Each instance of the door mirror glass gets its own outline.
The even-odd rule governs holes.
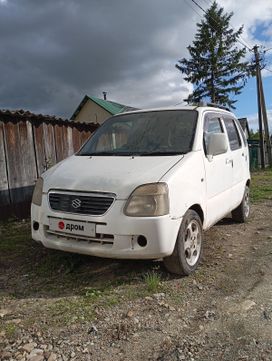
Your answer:
[[[228,149],[228,141],[227,136],[223,133],[209,133],[211,134],[207,134],[207,155],[209,156],[213,156],[221,154],[226,153]]]

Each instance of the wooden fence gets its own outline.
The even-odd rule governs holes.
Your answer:
[[[46,169],[76,152],[79,148],[89,137],[98,126],[94,124],[85,124],[67,121],[59,118],[47,116],[37,115],[27,112],[21,112],[0,111],[0,219],[4,219],[14,215],[19,218],[29,217],[31,199],[34,185],[36,180]]]

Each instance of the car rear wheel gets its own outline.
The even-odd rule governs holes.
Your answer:
[[[172,273],[182,275],[188,275],[195,271],[201,259],[203,251],[203,234],[202,223],[200,218],[198,214],[193,210],[188,210],[185,214],[182,221],[179,232],[176,242],[174,250],[171,256],[164,258],[164,264],[167,270]]]
[[[238,207],[234,210],[232,212],[232,216],[233,220],[239,223],[244,223],[248,220],[250,213],[250,208],[249,191],[249,187],[247,186],[246,185],[242,201]]]

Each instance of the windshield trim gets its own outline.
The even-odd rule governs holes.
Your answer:
[[[176,155],[182,155],[192,151],[195,140],[196,131],[198,123],[198,118],[199,112],[195,109],[166,109],[162,110],[158,109],[159,110],[145,110],[130,112],[126,112],[114,115],[105,120],[91,135],[82,145],[78,151],[73,155],[80,156],[142,156],[143,152],[138,152],[142,155],[137,154],[137,152],[131,152],[131,154],[125,153],[127,154],[117,153],[104,155],[100,155],[97,153],[92,153],[91,155],[87,154],[80,154],[83,148],[86,144],[102,127],[106,126],[108,122],[117,117],[120,118],[130,115],[137,115],[137,114],[141,115],[146,113],[150,114],[154,113],[175,112],[189,112],[195,114],[195,123],[194,127],[192,131],[192,136],[188,151],[184,151],[176,152],[175,151]],[[174,154],[161,154],[157,156],[171,156]],[[150,156],[154,156],[152,153]]]
[[[91,156],[89,157],[98,156],[112,156],[131,157],[142,157],[153,156],[151,157],[158,156],[177,156],[184,155],[190,152],[192,150],[190,150],[187,152],[161,152],[122,152],[108,152],[92,153],[78,154],[74,154],[77,156]]]

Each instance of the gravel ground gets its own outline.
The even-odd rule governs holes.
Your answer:
[[[107,260],[65,254],[44,249],[30,240],[28,223],[9,222],[0,226],[2,245],[0,259],[0,356],[1,360],[41,361],[66,360],[152,360],[163,361],[186,360],[190,361],[221,360],[272,360],[272,200],[253,205],[251,220],[246,225],[235,224],[229,219],[225,219],[205,233],[205,248],[203,261],[196,273],[184,279],[168,275],[161,262],[143,262]],[[147,279],[146,274],[153,275],[153,282]]]

